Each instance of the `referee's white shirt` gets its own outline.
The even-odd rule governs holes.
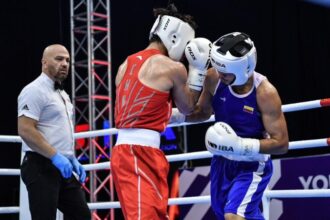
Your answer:
[[[41,75],[29,84],[23,88],[18,98],[18,117],[23,115],[38,121],[37,128],[48,142],[51,145],[59,152],[67,156],[74,155],[73,121],[73,106],[67,93],[63,90],[54,90],[54,81],[44,73],[41,73]],[[22,147],[22,151],[32,151],[23,140]]]

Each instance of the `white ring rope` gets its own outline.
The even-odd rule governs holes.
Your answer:
[[[330,189],[314,189],[310,190],[269,190],[265,191],[264,195],[268,198],[315,198],[330,197]],[[205,196],[186,197],[182,198],[170,198],[167,205],[174,205],[195,204],[210,203],[210,196],[209,195]],[[105,209],[120,208],[120,202],[97,202],[95,203],[89,203],[88,205],[90,209]],[[0,207],[0,213],[19,213],[19,207]]]
[[[330,197],[330,189],[315,189],[313,190],[267,190],[264,194],[266,198],[285,198]],[[288,112],[304,110],[321,107],[330,106],[330,98],[318,100],[298,103],[283,105],[282,108],[283,112]],[[295,141],[289,143],[289,149],[297,149],[317,147],[328,146],[330,145],[330,138],[325,138],[323,139]],[[186,160],[203,159],[212,157],[212,154],[207,151],[200,151],[202,152],[183,153],[185,154],[171,155],[167,156],[167,161],[172,162]],[[210,203],[210,196],[195,196],[197,197],[174,198],[169,199],[168,205],[194,204],[199,203]],[[83,138],[101,136],[117,134],[117,128],[109,128],[111,129],[97,130],[93,131],[76,133],[74,138]],[[120,208],[120,202],[100,202],[96,203],[88,203],[90,209],[101,209]],[[110,167],[110,162],[103,162],[103,163],[84,165],[86,170],[109,169]],[[0,142],[21,142],[21,138],[17,136],[5,135],[0,135]],[[20,175],[20,169],[0,169],[0,175]],[[19,207],[0,207],[0,214],[5,213],[19,213]],[[183,126],[199,123],[182,123],[180,124],[170,124],[169,127]],[[203,123],[214,121],[214,114],[211,118]]]
[[[289,149],[291,150],[302,149],[319,147],[323,147],[330,146],[330,138],[322,138],[324,139],[306,140],[305,140],[289,142]],[[166,157],[168,161],[169,162],[173,162],[189,160],[204,159],[213,157],[211,153],[207,151],[197,151],[199,152],[181,153],[183,154],[167,155]],[[86,171],[95,170],[110,169],[110,162],[103,162],[99,163],[83,165],[86,170]],[[19,175],[20,173],[19,169],[0,169],[0,175]]]
[[[15,176],[20,175],[20,169],[0,169],[0,176],[3,175],[13,176],[11,175]]]
[[[294,190],[266,190],[264,194],[266,197],[271,198],[310,198],[319,197],[317,198],[326,197],[330,197],[330,189],[317,189],[305,190],[301,189],[297,190],[293,189]]]
[[[22,140],[19,136],[9,135],[0,135],[0,142],[8,142],[17,143],[21,143],[22,141]]]
[[[297,103],[282,105],[282,108],[283,112],[288,112],[297,111],[330,106],[330,98],[325,98],[327,99],[322,99]],[[118,130],[115,128],[112,128],[108,129],[98,130],[83,132],[75,133],[75,135],[74,135],[76,139],[93,137],[110,135],[117,134]],[[0,135],[0,142],[21,142],[21,138],[19,136],[9,135]],[[187,122],[183,123],[179,123],[169,124],[168,127],[174,127],[190,125],[197,124],[206,123],[215,121],[214,115],[213,115],[207,120],[202,122],[190,123]]]
[[[330,146],[330,138],[323,138],[323,139],[305,140],[295,141],[289,142],[289,150],[293,150],[309,148],[322,147]]]
[[[330,138],[322,138],[324,139],[307,140],[295,141],[289,142],[289,149],[291,150],[302,149],[319,147],[323,147],[330,146]],[[169,162],[173,162],[189,160],[204,159],[213,157],[211,153],[207,151],[197,151],[199,152],[181,153],[183,154],[167,155],[166,157],[168,161]],[[110,162],[102,162],[100,163],[99,163],[83,165],[86,170],[86,171],[93,170],[97,170],[110,169]],[[0,169],[0,175],[19,175],[20,173],[19,169]]]
[[[19,213],[20,207],[16,207],[15,206],[11,207],[0,207],[0,214],[6,214],[15,213]]]
[[[264,195],[268,198],[302,198],[306,197],[311,198],[330,197],[330,189],[315,189],[311,190],[269,190],[265,191]],[[169,205],[176,205],[193,204],[210,203],[210,196],[208,195],[206,196],[185,197],[183,198],[170,198],[168,204]],[[104,202],[100,203],[90,203],[89,205],[90,209],[101,209],[120,208],[120,206],[119,202]]]
[[[303,102],[290,104],[282,105],[282,111],[285,112],[289,112],[305,110],[317,108],[330,106],[330,98],[325,98],[327,99],[322,99],[318,100],[310,101]]]
[[[311,190],[266,190],[264,194],[267,198],[313,198],[330,197],[330,189],[313,189]],[[169,205],[176,205],[193,204],[210,203],[210,196],[208,195],[206,196],[185,197],[183,198],[170,198],[168,204]],[[89,206],[90,209],[101,209],[120,208],[120,206],[119,202],[103,202],[99,203],[90,203]]]

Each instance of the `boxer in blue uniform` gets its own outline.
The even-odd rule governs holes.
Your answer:
[[[203,91],[193,114],[186,116],[174,109],[171,121],[176,122],[190,121],[195,122],[208,119],[211,114],[215,114],[216,123],[207,129],[205,140],[206,148],[214,155],[211,164],[211,205],[218,219],[232,220],[251,219],[264,219],[259,208],[263,193],[269,183],[272,173],[272,165],[269,154],[285,154],[288,149],[288,133],[285,118],[281,109],[281,100],[275,87],[269,82],[265,76],[255,72],[257,58],[254,44],[247,34],[235,32],[222,36],[212,44],[211,55],[211,62],[213,67],[209,69],[206,77]]]

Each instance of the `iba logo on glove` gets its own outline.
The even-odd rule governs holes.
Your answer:
[[[214,143],[213,143],[209,141],[208,142],[209,146],[210,146],[215,149],[218,150],[219,150],[227,152],[231,151],[229,152],[234,152],[233,147],[231,146],[225,146],[219,145],[219,146]]]

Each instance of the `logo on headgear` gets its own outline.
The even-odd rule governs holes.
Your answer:
[[[218,67],[223,68],[225,69],[226,67],[226,65],[222,63],[220,63],[216,61],[212,58],[211,58],[213,63],[217,65]]]
[[[163,30],[165,31],[167,28],[170,21],[170,19],[168,18],[164,26]]]

